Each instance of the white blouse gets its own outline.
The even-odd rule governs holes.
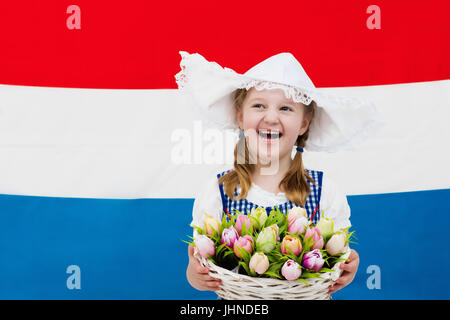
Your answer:
[[[320,202],[320,209],[324,217],[333,219],[334,225],[334,231],[351,226],[350,219],[350,208],[347,201],[346,195],[342,193],[337,184],[324,173],[322,181],[322,188]],[[203,227],[203,222],[206,214],[210,215],[221,221],[223,206],[218,181],[217,174],[213,174],[206,182],[204,186],[195,199],[193,207],[193,219],[190,226],[196,226]],[[275,194],[264,189],[254,183],[253,182],[246,199],[251,202],[260,206],[271,207],[285,203],[289,201],[286,197],[285,193],[282,192]],[[194,236],[198,233],[194,229]],[[240,191],[240,186],[238,186],[238,194]]]

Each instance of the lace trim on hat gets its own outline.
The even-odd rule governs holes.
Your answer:
[[[253,87],[259,91],[266,89],[282,89],[284,92],[287,99],[291,99],[295,102],[300,102],[306,105],[309,105],[313,99],[307,94],[307,90],[300,91],[298,88],[278,83],[266,81],[258,80],[251,80],[244,83],[238,88],[244,88],[248,90]]]
[[[176,82],[180,90],[185,89],[185,88],[189,82],[188,81],[190,77],[189,78],[188,66],[191,61],[190,58],[194,55],[191,55],[185,51],[181,51],[179,52],[182,58],[180,62],[181,71],[178,72],[175,76]]]
[[[218,63],[212,61],[208,61],[202,56],[197,53],[191,54],[185,51],[178,51],[181,56],[180,66],[181,70],[175,75],[175,79],[178,86],[181,91],[190,87],[190,82],[194,80],[193,76],[204,73],[221,73],[226,74],[231,77],[239,77],[240,75],[233,70],[229,68],[220,66]]]

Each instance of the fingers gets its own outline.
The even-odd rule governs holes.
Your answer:
[[[200,274],[199,277],[202,281],[221,281],[213,277],[208,274]]]
[[[210,290],[215,291],[219,289],[220,289],[221,284],[222,284],[220,280],[214,278],[209,276],[210,275],[201,275],[196,281],[197,285],[198,284],[197,288],[201,290]]]
[[[201,266],[200,263],[198,263],[198,261],[196,266],[194,266],[194,272],[197,273],[199,279],[203,281],[218,281],[217,279],[209,275],[210,270],[209,269],[209,268],[205,266]]]
[[[359,264],[359,256],[357,252],[356,251],[352,249],[348,259],[350,260],[344,263],[347,265],[349,264],[355,267],[357,270],[357,268]]]
[[[344,272],[339,278],[334,281],[333,285],[331,285],[328,287],[329,289],[328,293],[330,294],[336,292],[336,291],[341,289],[350,283],[353,279],[353,274],[349,272]]]
[[[222,284],[220,280],[213,277],[213,276],[209,275],[210,271],[208,267],[202,266],[199,260],[193,256],[194,248],[191,244],[188,249],[189,258],[189,265],[187,269],[187,277],[190,284],[195,288],[199,290],[206,291],[208,290],[213,291],[220,289],[221,284]]]
[[[216,279],[213,280],[205,282],[208,289],[208,290],[212,290],[215,291],[219,289],[220,289],[221,281]]]
[[[221,283],[221,282],[217,280],[203,281],[197,279],[196,281],[191,283],[191,285],[195,288],[199,290],[205,291],[208,290],[215,291],[219,289],[220,289]]]
[[[349,273],[346,273],[344,274],[335,281],[335,283],[339,284],[343,284],[346,285],[351,282],[351,276],[353,276]]]
[[[220,289],[221,284],[222,284],[220,280],[214,278],[207,275],[202,275],[200,279],[199,280],[200,285],[203,291],[204,290],[211,290],[215,291],[219,289]]]
[[[343,288],[345,286],[342,284],[335,284],[330,286],[329,285],[329,289],[328,294],[330,294],[335,292]]]
[[[352,264],[348,263],[347,264],[345,263],[341,263],[339,267],[343,270],[346,271],[350,272],[350,270],[351,272],[353,268]]]
[[[341,269],[345,272],[350,272],[348,273],[356,274],[358,267],[359,262],[358,260],[354,260],[347,263],[341,263],[339,266],[340,270]]]
[[[339,277],[333,284],[329,286],[329,294],[332,293],[333,293],[341,289],[351,282],[351,280],[348,275],[344,275],[344,276]]]
[[[352,249],[349,257],[349,261],[340,264],[340,268],[344,271],[340,277],[334,282],[334,284],[328,287],[329,291],[327,292],[330,294],[335,292],[341,289],[350,283],[353,279],[358,268],[359,262],[359,256],[356,251]]]
[[[208,267],[204,266],[201,265],[200,262],[196,261],[194,261],[194,270],[196,273],[203,274],[208,274],[210,272]]]
[[[208,274],[208,269],[205,270],[203,266],[201,271],[207,273],[203,273],[197,272],[199,269],[192,268],[190,272],[187,273],[191,275],[188,278],[189,283],[196,289],[205,291],[206,290],[210,290],[215,291],[219,289],[221,284],[222,284],[221,281],[213,277]]]

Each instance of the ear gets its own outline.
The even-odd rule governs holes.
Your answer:
[[[306,114],[302,121],[302,125],[299,131],[299,135],[302,135],[308,130],[310,123],[312,119],[312,113],[307,113],[309,114]]]

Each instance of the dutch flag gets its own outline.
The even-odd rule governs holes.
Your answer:
[[[209,175],[232,163],[233,138],[226,134],[216,138],[208,136],[207,129],[189,112],[190,107],[178,94],[174,77],[180,68],[179,51],[197,52],[240,73],[271,55],[281,52],[292,52],[298,57],[316,86],[333,93],[371,99],[388,124],[358,150],[331,154],[304,152],[306,167],[325,171],[336,180],[347,195],[360,258],[359,270],[353,282],[335,294],[336,299],[448,299],[449,277],[445,277],[450,263],[447,234],[450,221],[449,119],[450,115],[450,55],[447,1],[430,1],[426,4],[381,0],[373,7],[370,2],[298,1],[277,4],[271,9],[248,2],[166,2],[131,1],[116,5],[108,1],[84,1],[76,5],[43,3],[1,2],[0,8],[0,299],[216,299],[215,293],[195,291],[188,283],[185,274],[188,262],[187,247],[183,242],[193,232],[189,226],[194,198]],[[208,153],[219,144],[221,153]]]

